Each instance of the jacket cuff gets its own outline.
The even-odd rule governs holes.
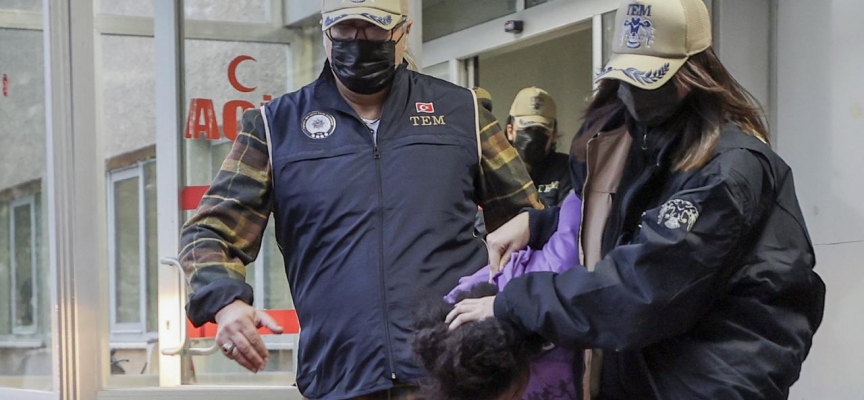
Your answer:
[[[507,302],[505,295],[503,291],[501,291],[496,296],[493,307],[494,313],[495,318],[504,321],[508,320],[510,308]]]
[[[543,247],[557,229],[560,207],[551,207],[543,210],[527,209],[529,216],[529,223],[530,237],[528,245],[532,248],[539,249]]]
[[[507,324],[513,327],[517,331],[526,334],[530,333],[518,322],[518,318],[513,314],[513,310],[507,299],[505,292],[501,290],[496,297],[493,306],[494,317],[501,323]]]
[[[237,300],[240,300],[250,305],[254,303],[253,288],[245,282],[229,278],[225,278],[214,281],[199,289],[189,300],[186,307],[187,315],[189,319],[195,327],[199,327],[209,322],[215,323],[215,316],[221,309]]]

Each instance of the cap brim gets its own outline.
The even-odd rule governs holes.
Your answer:
[[[395,28],[404,17],[401,15],[387,12],[376,8],[366,7],[352,7],[322,14],[322,29],[326,30],[338,23],[350,20],[361,20],[369,22],[382,28],[388,30]]]
[[[536,126],[545,128],[550,130],[554,128],[554,121],[555,120],[539,116],[518,116],[514,118],[514,129],[523,129]]]
[[[632,54],[616,54],[595,78],[595,82],[605,79],[615,79],[629,83],[642,89],[651,90],[657,89],[667,83],[684,64],[688,60],[687,56],[680,58],[667,58],[652,56]]]

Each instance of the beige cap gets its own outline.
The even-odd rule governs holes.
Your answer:
[[[667,83],[692,55],[700,53],[712,45],[712,32],[711,21],[707,8],[702,0],[629,0],[623,2],[617,11],[612,58],[595,79],[616,79],[627,82],[642,89],[653,90]]]
[[[557,116],[557,108],[554,100],[545,90],[535,87],[530,87],[522,90],[517,94],[512,105],[509,115],[514,118],[514,127],[517,129],[522,129],[533,126],[540,126],[551,130],[555,128],[555,123]]]
[[[322,0],[322,27],[324,31],[339,22],[356,19],[367,21],[387,30],[395,28],[408,14],[408,0]]]

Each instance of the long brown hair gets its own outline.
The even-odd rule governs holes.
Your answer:
[[[766,126],[764,113],[759,103],[724,67],[712,49],[708,49],[691,57],[671,80],[678,88],[686,89],[688,94],[681,104],[682,108],[669,123],[670,128],[681,136],[674,170],[685,171],[701,168],[710,160],[724,125],[728,122],[734,123],[744,132],[769,144],[769,135]],[[586,126],[582,135],[574,141],[572,151],[579,158],[584,160],[588,141],[602,129],[611,116],[623,113],[630,118],[623,103],[616,95],[621,81],[607,79],[600,82],[599,89],[584,115]]]

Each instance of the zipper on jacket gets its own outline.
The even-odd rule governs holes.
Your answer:
[[[633,198],[647,183],[652,178],[656,171],[656,166],[649,164],[647,167],[636,181],[626,189],[626,193],[618,211],[620,216],[619,226],[617,227],[618,233],[619,236],[625,228],[625,225],[628,215],[627,211]]]
[[[381,300],[382,312],[384,320],[384,329],[388,354],[388,361],[392,380],[396,380],[397,376],[395,370],[394,359],[390,329],[390,325],[387,301],[384,261],[384,207],[383,182],[381,168],[381,155],[378,144],[378,134],[380,134],[380,122],[379,125],[379,131],[377,134],[369,127],[370,134],[373,134],[374,148],[374,157],[376,169],[376,174],[379,205],[378,218],[379,216],[379,265]]]

